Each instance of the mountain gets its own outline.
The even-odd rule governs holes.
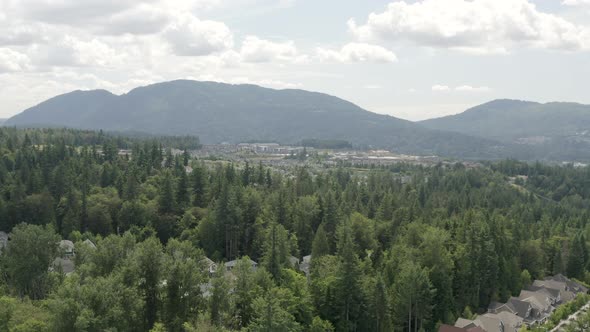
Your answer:
[[[535,152],[536,158],[552,160],[588,160],[590,156],[590,105],[557,102],[541,103],[513,100],[496,100],[472,108],[460,114],[422,121],[420,124],[431,129],[450,131],[521,146]]]
[[[7,121],[6,125],[24,127],[57,126],[118,131],[137,131],[157,134],[180,135],[198,135],[204,143],[232,142],[236,143],[249,140],[271,140],[283,143],[294,143],[306,139],[340,139],[348,141],[357,146],[368,146],[391,149],[398,152],[425,155],[436,155],[456,157],[489,158],[502,157],[511,152],[509,146],[490,140],[471,137],[461,134],[428,129],[414,123],[389,116],[372,113],[342,99],[325,94],[293,89],[277,90],[251,85],[232,85],[220,83],[179,80],[140,87],[119,96],[103,90],[89,91],[76,91],[52,98],[17,115]]]

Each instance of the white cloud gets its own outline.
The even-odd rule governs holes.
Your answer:
[[[471,93],[471,92],[475,93],[480,92],[489,92],[493,90],[489,87],[483,86],[476,87],[478,86],[464,85],[458,86],[453,88],[447,85],[443,85],[437,84],[439,85],[433,85],[431,88],[432,91],[437,92],[453,92],[451,91],[462,92]],[[412,91],[415,92],[415,90]]]
[[[463,85],[455,88],[456,91],[465,92],[487,92],[491,91],[491,88],[484,86],[476,87],[468,85]]]
[[[142,5],[129,10],[116,13],[108,17],[98,20],[93,21],[94,25],[92,28],[97,34],[114,35],[119,35],[128,33],[138,35],[159,33],[171,20],[173,16],[168,12],[154,6],[148,5]]]
[[[46,30],[42,25],[33,23],[33,24],[18,22],[11,22],[7,20],[4,22],[0,21],[0,46],[5,45],[10,45],[14,46],[19,45],[28,45],[35,42],[43,42],[46,35]]]
[[[352,18],[348,23],[349,29],[358,40],[391,43],[403,40],[409,40],[419,45],[453,49],[475,53],[503,53],[515,47],[527,47],[564,50],[581,50],[590,48],[590,28],[578,25],[556,15],[539,11],[533,3],[528,0],[422,0],[415,2],[397,1],[389,4],[384,12],[370,14],[365,24],[358,25]]]
[[[431,90],[437,92],[446,92],[451,90],[452,89],[448,86],[444,85],[435,85],[433,86],[432,86]]]
[[[11,72],[16,72],[25,70],[30,67],[30,61],[27,55],[20,53],[8,48],[0,48],[0,73]]]
[[[284,82],[286,81],[271,79],[250,79],[246,77],[236,77],[238,78],[233,78],[226,83],[237,84],[253,84],[271,88],[280,89],[292,89],[301,88],[302,84],[298,83]]]
[[[327,61],[347,63],[367,62],[386,63],[397,62],[397,57],[394,53],[381,46],[363,43],[348,43],[339,50],[334,50],[322,48],[317,48],[316,52],[320,61]]]
[[[38,23],[62,26],[68,26],[98,34],[115,35],[128,33],[133,34],[153,34],[159,32],[176,17],[185,13],[200,11],[217,6],[221,0],[82,0],[20,0],[16,1],[0,0],[0,8],[10,16]]]
[[[273,88],[278,89],[292,89],[301,88],[303,85],[300,83],[285,82],[285,81],[274,79],[252,79],[248,77],[240,77],[242,76],[228,78],[228,79],[216,76],[216,75],[205,74],[196,77],[190,76],[185,78],[188,79],[203,81],[209,81],[225,83],[230,84],[253,84],[265,87]]]
[[[274,42],[262,39],[255,36],[249,36],[244,39],[240,50],[240,54],[243,62],[252,62],[256,63],[265,62],[270,62],[275,60],[295,62],[304,60],[298,56],[297,49],[293,41],[279,42]]]
[[[6,7],[11,12],[23,18],[27,18],[36,21],[54,24],[77,25],[82,25],[97,22],[111,15],[133,9],[143,3],[153,3],[157,1],[153,0],[149,1],[121,0],[86,0],[82,1],[76,0],[21,0],[17,1],[9,1]]]
[[[177,17],[175,22],[171,23],[165,30],[163,34],[164,38],[169,42],[176,55],[187,56],[202,56],[225,51],[233,48],[233,34],[225,24],[221,22],[206,20],[200,20],[191,14],[184,14]]]
[[[563,0],[562,3],[563,5],[570,6],[589,5],[590,5],[590,0]]]
[[[100,67],[125,63],[124,62],[126,54],[122,49],[116,50],[108,44],[95,38],[87,40],[82,40],[73,36],[66,35],[59,40],[54,40],[50,43],[32,46],[29,50],[30,55],[35,63],[40,66],[56,66],[60,67],[93,66]]]

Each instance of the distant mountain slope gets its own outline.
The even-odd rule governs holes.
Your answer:
[[[496,100],[491,102],[474,107],[460,114],[456,115],[422,121],[421,124],[432,129],[445,130],[459,132],[471,135],[506,141],[510,141],[538,136],[557,137],[576,136],[590,130],[590,105],[585,105],[573,103],[550,103],[542,104],[538,103],[512,100]]]
[[[324,139],[344,139],[358,146],[371,146],[391,149],[402,153],[429,154],[458,157],[491,158],[507,155],[511,151],[503,144],[488,140],[469,137],[459,134],[427,129],[414,123],[389,116],[372,113],[344,100],[324,94],[299,90],[274,90],[252,85],[231,85],[219,83],[179,80],[137,88],[124,95],[117,96],[105,91],[77,91],[52,98],[17,115],[7,121],[6,125],[25,126],[57,126],[124,131],[141,131],[159,134],[198,135],[204,143],[224,142],[238,142],[248,140],[274,140],[285,143],[292,143],[311,138]]]
[[[456,115],[422,121],[420,124],[431,129],[450,131],[500,141],[506,144],[516,144],[534,150],[537,158],[544,159],[571,160],[588,159],[590,155],[590,105],[585,105],[574,103],[561,103],[555,102],[543,104],[539,103],[513,100],[496,100],[491,102],[474,107],[460,114]]]
[[[74,91],[70,93],[54,97],[9,119],[4,124],[8,126],[25,124],[28,126],[57,126],[84,127],[96,113],[100,113],[103,108],[118,98],[116,95],[104,90],[94,90],[92,91]]]

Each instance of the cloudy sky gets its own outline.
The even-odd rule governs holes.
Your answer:
[[[312,0],[0,0],[0,117],[8,117],[55,95],[78,89],[106,89],[119,94],[141,85],[182,78],[240,83],[251,83],[273,88],[298,88],[329,93],[354,102],[371,111],[416,120],[461,112],[467,108],[497,98],[510,98],[540,101],[570,101],[590,103],[590,0]]]

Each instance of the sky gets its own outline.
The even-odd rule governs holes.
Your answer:
[[[412,120],[419,120],[459,113],[471,107],[498,98],[522,99],[542,102],[559,101],[590,103],[590,0],[206,0],[0,0],[0,118],[7,118],[56,95],[75,90],[105,89],[120,95],[138,86],[177,79],[209,80],[235,84],[248,83],[278,89],[295,88],[327,93],[353,102],[370,111]]]

